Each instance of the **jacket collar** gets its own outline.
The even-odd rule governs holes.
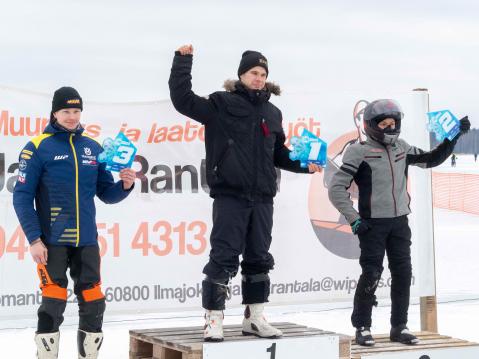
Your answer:
[[[271,95],[270,91],[266,88],[262,90],[254,90],[246,88],[242,83],[238,81],[235,87],[236,87],[235,93],[237,93],[241,95],[250,101],[251,103],[256,104],[260,104],[265,103],[269,101]]]
[[[80,124],[77,129],[74,131],[68,131],[65,129],[54,123],[50,122],[47,126],[43,132],[44,133],[53,134],[68,133],[66,134],[74,133],[79,135],[83,133],[84,129]]]
[[[260,90],[252,90],[247,88],[238,80],[225,80],[224,87],[226,91],[239,94],[254,104],[258,104],[268,102],[272,94],[279,96],[281,91],[279,86],[271,82],[267,82],[264,89]]]
[[[366,143],[370,144],[372,146],[382,148],[389,148],[396,147],[398,142],[397,139],[395,143],[388,145],[390,144],[385,144],[377,140],[376,140],[368,135],[366,135]]]

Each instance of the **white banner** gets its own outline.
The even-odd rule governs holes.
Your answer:
[[[102,272],[103,290],[108,300],[108,311],[163,311],[200,307],[201,272],[208,259],[212,201],[207,192],[204,169],[204,129],[197,123],[177,113],[169,101],[122,104],[101,104],[86,100],[82,117],[87,133],[101,142],[107,137],[114,137],[121,130],[137,145],[138,151],[134,167],[138,172],[138,179],[133,193],[124,201],[115,205],[106,205],[97,201],[97,217],[99,238],[102,254]],[[358,116],[353,117],[353,109],[359,101],[386,97],[398,99],[405,111],[402,138],[423,149],[429,148],[425,122],[425,93],[379,94],[337,93],[319,94],[315,93],[287,94],[273,100],[283,112],[284,126],[288,139],[305,127],[328,142],[328,166],[324,173],[311,175],[282,172],[279,193],[275,200],[275,208],[272,251],[277,266],[271,274],[272,284],[270,302],[275,303],[294,303],[351,299],[360,273],[358,239],[351,234],[349,226],[326,198],[329,177],[341,160],[341,155],[347,145],[358,140]],[[41,133],[48,120],[52,97],[0,87],[0,317],[32,316],[41,298],[36,270],[12,206],[12,192],[18,170],[18,153],[30,138]],[[432,244],[432,227],[429,170],[410,169],[410,187],[413,214],[409,217],[413,235],[414,295],[434,295]],[[232,283],[232,299],[228,306],[241,303],[240,279],[238,275]],[[379,296],[389,296],[390,274],[386,269],[378,289]],[[76,305],[68,305],[66,313],[76,313]],[[418,248],[426,248],[418,261]],[[69,301],[73,303],[74,297],[69,289]],[[419,263],[426,263],[425,269],[419,268]]]

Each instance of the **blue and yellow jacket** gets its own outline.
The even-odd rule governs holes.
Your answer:
[[[96,211],[94,200],[96,194],[104,203],[116,203],[126,198],[131,191],[124,191],[122,180],[115,183],[110,172],[105,169],[105,164],[97,162],[97,158],[103,149],[99,143],[83,134],[83,128],[79,128],[75,133],[67,132],[50,124],[41,135],[32,139],[20,153],[18,177],[13,196],[13,204],[21,225],[29,242],[41,238],[46,243],[54,245],[79,246],[88,246],[97,244]],[[33,204],[35,199],[35,209]]]

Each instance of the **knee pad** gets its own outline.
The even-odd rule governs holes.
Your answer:
[[[393,276],[412,277],[412,266],[410,260],[409,261],[395,262],[390,262],[389,266],[391,273],[392,277]]]
[[[229,295],[229,278],[216,279],[206,276],[202,283],[202,305],[204,309],[211,310],[225,310],[225,303],[226,299]]]
[[[399,271],[394,271],[391,275],[392,281],[391,286],[392,284],[392,290],[396,291],[397,290],[404,291],[410,287],[412,278],[412,270],[410,266],[408,267],[410,268],[406,267]]]
[[[45,266],[43,265],[38,265],[37,269],[39,278],[41,282],[40,286],[42,293],[42,298],[48,298],[57,299],[63,301],[67,300],[67,287],[62,287],[57,283],[53,282]]]
[[[210,257],[209,262],[204,266],[203,272],[207,277],[222,281],[224,277],[228,280],[236,276],[239,262],[237,257],[235,260],[228,261],[224,260],[220,261],[216,259]]]
[[[270,293],[270,279],[268,273],[258,273],[260,274],[247,275],[243,275],[242,280],[242,290],[243,300],[242,304],[250,304],[263,303],[268,302],[268,298]]]
[[[105,300],[101,299],[93,302],[79,302],[79,329],[87,332],[91,332],[95,333],[97,332],[101,332],[102,328],[103,320],[103,315],[105,311],[106,307]]]
[[[274,260],[273,256],[269,253],[268,253],[265,259],[259,262],[250,263],[252,262],[243,261],[241,265],[242,267],[242,274],[245,275],[254,275],[258,273],[267,273],[274,268]]]
[[[86,302],[91,302],[101,300],[105,298],[103,292],[102,294],[100,283],[95,284],[92,288],[82,289],[81,294],[82,298],[79,300],[82,300]]]
[[[364,272],[361,276],[360,281],[357,288],[361,287],[361,289],[365,294],[374,295],[375,292],[378,286],[381,276],[382,272],[378,271],[373,271],[369,272]]]
[[[38,310],[38,320],[37,333],[51,333],[58,332],[59,328],[62,323],[64,319],[63,314],[65,310],[66,306],[66,301],[62,300],[47,298],[42,298],[42,303]]]

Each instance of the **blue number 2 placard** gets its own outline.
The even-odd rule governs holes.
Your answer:
[[[442,111],[428,112],[427,114],[429,119],[428,128],[429,132],[434,132],[436,138],[440,143],[446,138],[452,141],[460,131],[460,123],[458,119],[448,110],[444,110]]]

